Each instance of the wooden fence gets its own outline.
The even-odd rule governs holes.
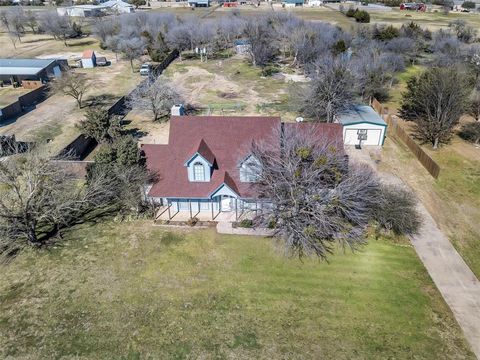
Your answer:
[[[10,104],[1,109],[0,110],[0,120],[7,120],[14,117],[18,116],[30,108],[34,106],[39,102],[43,101],[47,96],[47,89],[45,85],[42,85],[27,93],[18,97],[17,101]]]
[[[409,149],[426,169],[436,180],[440,173],[440,167],[408,134],[386,110],[381,103],[374,99],[373,98],[371,105],[375,110],[378,113],[383,117],[388,126],[388,133],[393,134],[403,141]]]

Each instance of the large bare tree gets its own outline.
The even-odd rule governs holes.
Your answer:
[[[83,74],[67,72],[60,77],[51,82],[51,90],[71,97],[75,99],[79,108],[83,107],[82,106],[82,100],[85,93],[89,89],[90,84],[87,78]]]
[[[435,150],[441,144],[449,141],[452,135],[454,127],[467,109],[468,96],[471,89],[467,80],[464,74],[455,68],[432,68],[427,70],[419,76],[409,80],[407,84],[407,90],[403,96],[401,111],[402,117],[408,120],[416,121],[416,133],[417,137],[426,143],[431,143]]]
[[[341,111],[351,106],[354,99],[354,78],[349,69],[346,62],[339,58],[329,56],[318,59],[315,63],[309,70],[309,74],[312,79],[308,84],[301,86],[292,86],[292,106],[305,116],[317,120],[328,122],[333,122],[335,116]]]
[[[371,210],[375,203],[379,183],[372,169],[366,166],[349,164],[340,144],[334,142],[328,138],[318,135],[321,131],[311,127],[304,131],[299,131],[293,127],[286,126],[283,130],[276,130],[272,138],[260,143],[253,144],[251,151],[258,160],[258,181],[255,186],[259,199],[266,199],[270,205],[265,207],[256,220],[256,224],[275,226],[275,236],[283,240],[288,251],[299,256],[315,255],[325,260],[334,250],[336,244],[354,249],[365,242],[365,230],[371,218]]]
[[[93,209],[97,209],[109,202],[112,197],[114,187],[110,179],[106,176],[97,176],[87,185],[76,180],[74,176],[56,162],[52,162],[48,153],[42,150],[35,149],[0,162],[0,253],[12,253],[27,245],[36,246],[44,245],[52,233],[63,227],[71,225],[85,214]]]
[[[153,79],[145,82],[136,89],[127,100],[127,102],[130,108],[149,111],[153,114],[154,121],[158,121],[162,118],[168,115],[170,110],[173,105],[180,102],[181,97],[173,87],[162,77],[161,77],[156,80]]]

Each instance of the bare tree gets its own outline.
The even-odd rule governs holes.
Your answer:
[[[342,145],[334,142],[325,136],[320,136],[321,130],[313,128],[308,128],[301,131],[295,127],[285,126],[283,131],[278,128],[274,133],[272,139],[253,144],[251,151],[258,161],[258,182],[254,185],[259,199],[268,199],[268,205],[264,207],[254,224],[273,227],[276,236],[283,241],[288,252],[301,256],[315,255],[324,260],[334,251],[335,244],[354,249],[365,242],[365,230],[371,218],[371,210],[376,200],[375,195],[379,185],[373,170],[366,166],[350,165],[342,150]]]
[[[23,36],[25,32],[24,26],[27,20],[25,13],[22,7],[15,7],[1,13],[0,20],[7,31],[12,42],[15,48],[16,47],[15,42],[21,42],[21,36]]]
[[[82,74],[76,73],[72,73],[66,72],[60,77],[51,82],[51,90],[54,92],[58,92],[71,97],[75,99],[79,108],[83,107],[82,106],[82,100],[85,93],[88,89],[90,85],[89,80]]]
[[[455,68],[430,68],[420,75],[409,80],[407,84],[407,90],[404,94],[402,102],[401,114],[405,119],[415,121],[416,125],[416,134],[418,138],[427,143],[431,143],[436,150],[441,143],[448,142],[452,135],[454,126],[458,123],[459,119],[465,112],[467,108],[468,95],[471,90],[465,75]]]
[[[155,122],[168,115],[172,106],[180,102],[180,96],[177,92],[164,78],[160,77],[159,79],[145,82],[136,89],[127,100],[128,106],[134,109],[145,110],[152,112],[154,120]]]
[[[293,106],[306,117],[328,122],[333,122],[336,114],[341,111],[351,106],[354,98],[354,78],[349,70],[345,61],[328,56],[320,59],[309,69],[309,74],[312,79],[305,87],[293,88],[292,93],[292,98]]]
[[[470,96],[468,109],[468,113],[472,116],[473,116],[476,121],[480,122],[480,89],[474,89],[471,94]]]
[[[38,29],[38,20],[36,15],[34,11],[28,10],[26,11],[25,12],[25,26],[29,27],[34,34],[37,33]]]
[[[276,38],[272,28],[270,25],[267,17],[254,17],[247,19],[244,28],[244,35],[250,44],[249,53],[253,66],[264,66],[274,58],[278,50],[275,41]]]
[[[100,41],[103,46],[108,46],[107,39],[119,33],[120,28],[120,24],[115,20],[117,19],[113,18],[112,19],[97,21],[94,24],[92,29],[94,34]]]
[[[474,28],[468,25],[466,21],[461,19],[457,19],[449,23],[449,27],[453,30],[459,40],[465,43],[469,43],[475,41],[476,36],[478,31]]]
[[[94,209],[98,209],[110,200],[111,196],[108,191],[110,180],[106,177],[97,177],[90,182],[88,186],[80,184],[66,169],[51,160],[49,154],[42,150],[36,149],[0,162],[0,252],[10,254],[15,252],[26,246],[40,246],[46,244],[50,236],[63,227],[70,226],[86,213]]]
[[[133,61],[140,58],[144,53],[146,46],[144,39],[140,37],[134,38],[120,38],[118,43],[117,48],[122,54],[125,59],[129,61],[131,66],[132,72],[134,72]]]
[[[41,16],[39,20],[40,28],[46,33],[52,35],[54,39],[58,39],[63,41],[65,46],[68,46],[67,39],[75,33],[75,32],[68,16],[62,16],[58,15],[56,11],[51,12],[42,12]]]

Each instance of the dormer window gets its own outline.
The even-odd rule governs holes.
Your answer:
[[[240,167],[240,178],[241,182],[254,182],[258,180],[259,174],[261,170],[261,166],[257,158],[252,155],[250,155],[241,162]]]
[[[192,182],[209,182],[211,179],[215,164],[215,156],[206,143],[202,138],[197,145],[192,149],[190,158],[186,159],[185,165],[187,169],[188,180]]]
[[[204,165],[200,162],[195,162],[193,165],[193,175],[194,181],[205,181],[205,170]]]

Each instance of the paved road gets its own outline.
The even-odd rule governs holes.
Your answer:
[[[480,283],[473,273],[458,253],[445,235],[440,231],[435,222],[424,206],[420,204],[418,208],[424,219],[424,222],[419,234],[411,237],[411,241],[414,246],[417,253],[440,292],[453,313],[478,359],[480,359]]]
[[[453,313],[465,336],[477,358],[480,360],[480,282],[473,273],[453,246],[445,234],[443,234],[423,204],[419,203],[418,209],[423,218],[423,223],[418,235],[411,236],[411,241],[418,255],[441,294]],[[359,162],[366,162],[376,169],[376,166],[369,153],[382,151],[378,149],[372,150],[365,148],[360,151],[353,149],[346,149],[352,161]],[[379,176],[386,182],[400,184],[405,184],[401,179],[389,173],[378,172]]]

